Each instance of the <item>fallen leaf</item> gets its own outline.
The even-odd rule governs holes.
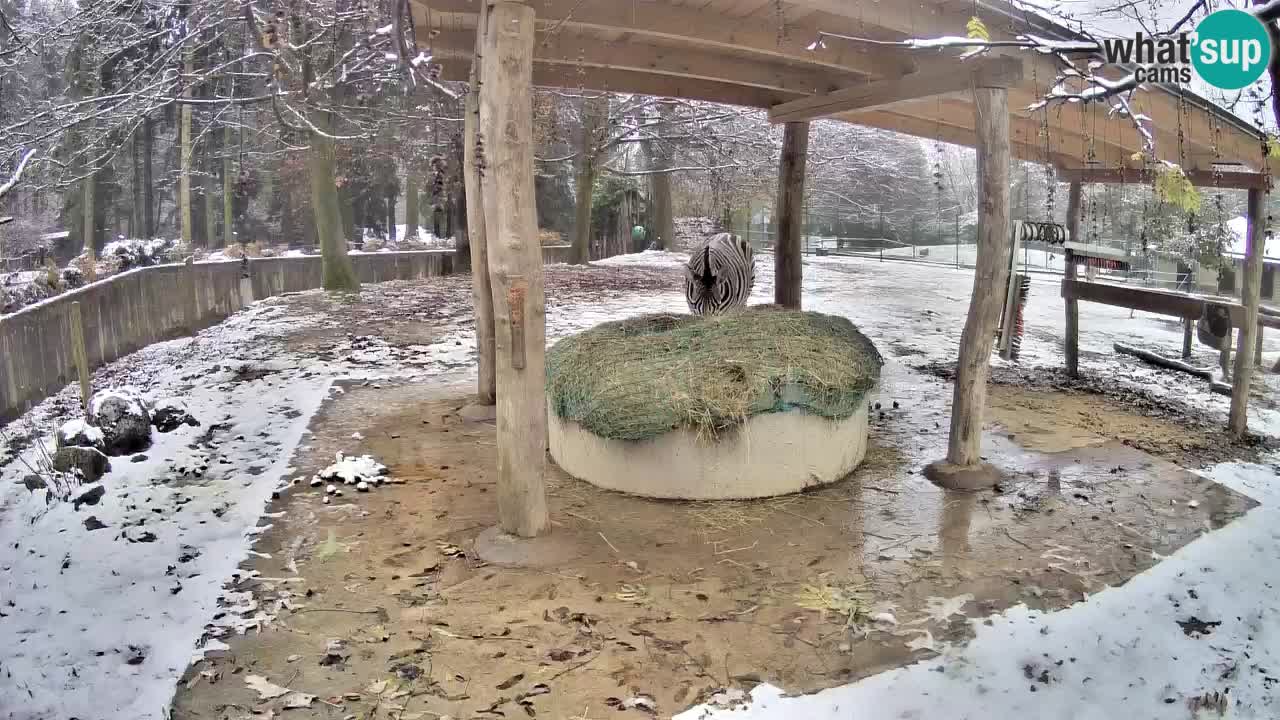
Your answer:
[[[505,690],[514,686],[524,678],[524,673],[518,673],[497,685],[496,688],[500,690]]]
[[[309,707],[316,699],[315,695],[294,691],[284,696],[282,705],[283,709],[293,709]]]
[[[656,702],[650,697],[641,695],[635,697],[629,698],[622,703],[624,708],[633,709],[638,709],[653,714],[657,714],[657,707]]]
[[[619,601],[630,602],[640,604],[647,602],[648,598],[647,589],[644,585],[624,583],[620,585],[620,592],[614,594]]]
[[[443,541],[437,541],[437,547],[442,556],[453,558],[465,557],[465,551],[457,545]]]
[[[264,677],[256,675],[250,675],[245,678],[246,686],[258,693],[261,700],[269,700],[283,697],[282,704],[283,709],[292,709],[309,707],[317,697],[311,694],[294,691],[267,681]]]
[[[263,677],[258,675],[248,675],[245,679],[246,685],[252,690],[258,693],[260,699],[265,700],[272,699],[286,695],[290,692],[288,688],[282,687],[274,684],[270,682]]]

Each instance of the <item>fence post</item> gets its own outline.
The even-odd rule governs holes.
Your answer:
[[[71,302],[70,313],[70,338],[73,360],[77,370],[81,392],[82,406],[87,418],[88,414],[89,402],[92,392],[87,356],[81,308],[80,302]]]
[[[188,256],[185,261],[186,271],[183,275],[190,287],[187,293],[185,319],[188,331],[194,335],[198,328],[197,311],[198,313],[197,292],[194,265],[194,256]]]

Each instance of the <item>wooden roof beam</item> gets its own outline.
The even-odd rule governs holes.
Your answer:
[[[533,80],[535,86],[568,89],[580,89],[604,92],[632,93],[662,97],[672,97],[763,109],[797,96],[773,90],[691,78],[614,69],[594,69],[581,75],[575,66],[534,63]],[[470,64],[470,59],[444,59],[441,63],[444,80],[467,80]]]
[[[868,49],[833,43],[828,48],[806,49],[817,36],[817,30],[790,27],[781,37],[775,25],[761,22],[761,17],[732,18],[721,13],[671,5],[664,2],[618,2],[614,0],[538,0],[535,4],[538,31],[535,53],[555,34],[568,30],[627,33],[665,39],[685,45],[720,49],[739,57],[752,55],[811,66],[826,67],[873,77],[897,76],[916,68],[916,58],[911,52],[892,48]],[[478,5],[477,0],[411,0],[417,26],[441,30],[474,28]],[[619,54],[625,54],[625,47],[620,47]]]
[[[811,96],[772,107],[770,111],[770,120],[775,123],[811,120],[847,112],[874,110],[900,103],[966,91],[976,87],[990,87],[1009,88],[1022,80],[1022,62],[1015,57],[997,56],[968,62],[971,67],[957,66],[956,60],[933,64],[922,70],[891,79],[874,81],[824,94]]]
[[[1199,187],[1216,187],[1226,189],[1271,189],[1271,176],[1262,173],[1238,171],[1223,171],[1216,173],[1211,170],[1192,169],[1184,171],[1192,184]],[[1154,179],[1153,173],[1148,169],[1092,169],[1082,168],[1080,169],[1059,169],[1059,179],[1064,182],[1120,184],[1150,184]]]
[[[592,69],[621,70],[703,80],[801,94],[825,91],[858,79],[856,74],[823,68],[803,67],[748,58],[730,59],[702,48],[662,46],[639,38],[627,41],[624,48],[611,48],[592,37],[563,32],[535,47],[534,63]],[[474,45],[474,31],[447,30],[432,38],[431,50],[438,60],[471,59]]]

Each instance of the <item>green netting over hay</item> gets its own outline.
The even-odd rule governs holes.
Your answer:
[[[828,418],[843,419],[852,415],[878,379],[883,361],[872,343],[845,318],[814,313],[782,310],[774,306],[758,306],[719,316],[647,315],[604,324],[558,342],[547,356],[547,391],[552,410],[561,418],[574,421],[600,437],[630,440],[650,439],[682,426],[712,435],[757,414],[797,409]]]

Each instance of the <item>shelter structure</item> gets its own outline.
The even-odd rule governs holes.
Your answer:
[[[498,403],[500,525],[508,532],[531,537],[549,527],[542,487],[546,434],[544,387],[544,298],[534,216],[531,87],[537,85],[687,98],[767,109],[772,120],[785,125],[778,197],[779,234],[775,256],[778,303],[798,308],[801,292],[799,221],[802,198],[809,121],[830,118],[973,147],[977,150],[979,199],[978,253],[973,294],[959,352],[946,467],[964,473],[980,466],[980,438],[989,358],[1008,276],[1010,162],[1017,159],[1050,163],[1071,186],[1072,223],[1078,226],[1080,186],[1092,182],[1146,182],[1148,169],[1164,161],[1178,164],[1193,184],[1250,189],[1250,227],[1239,342],[1243,349],[1254,345],[1261,271],[1263,193],[1271,187],[1264,137],[1235,116],[1187,92],[1152,85],[1122,96],[1106,92],[1127,71],[1108,67],[1089,88],[1062,82],[1063,61],[1088,55],[1088,38],[1002,0],[531,0],[526,3],[488,0],[411,0],[416,31],[448,79],[472,81],[466,115],[467,197],[483,199],[469,213],[480,358],[478,399]],[[1243,434],[1253,352],[1237,353],[1231,428]],[[964,42],[967,25],[975,16],[995,44],[974,55]],[[1066,293],[1068,368],[1075,372],[1076,297]],[[1029,38],[1049,44],[1037,50],[999,45]],[[1111,110],[1119,99],[1128,103],[1129,117]]]

